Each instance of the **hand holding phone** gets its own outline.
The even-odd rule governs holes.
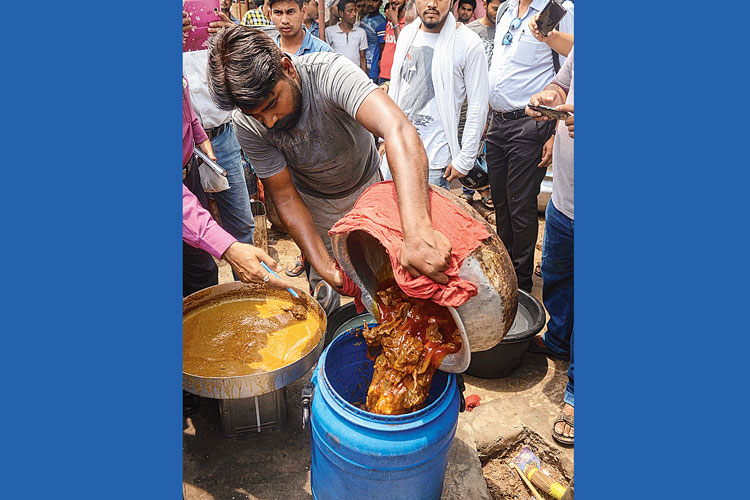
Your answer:
[[[567,12],[567,11],[563,6],[563,0],[550,0],[541,12],[536,22],[537,28],[543,36],[547,37],[552,30],[558,25]]]
[[[219,0],[185,0],[183,4],[183,11],[187,13],[193,27],[188,31],[183,44],[183,52],[202,50],[207,48],[206,43],[209,36],[209,23],[222,20],[218,14],[220,11],[220,4]],[[185,16],[183,13],[183,30],[185,26]]]
[[[554,120],[559,120],[568,118],[570,116],[570,112],[559,110],[553,107],[542,105],[537,105],[527,104],[528,108],[534,111],[538,112],[547,117]]]

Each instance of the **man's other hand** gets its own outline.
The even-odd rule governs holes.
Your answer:
[[[538,167],[546,167],[550,165],[552,161],[552,155],[554,140],[555,136],[553,134],[545,143],[543,146],[541,162],[538,165]]]
[[[419,235],[404,239],[401,248],[400,263],[414,278],[424,274],[437,283],[444,284],[448,283],[448,276],[443,272],[450,266],[452,247],[447,237],[432,227]]]
[[[530,99],[529,103],[534,106],[545,105],[551,107],[555,107],[564,103],[560,94],[554,90],[544,90],[533,95]],[[527,115],[536,121],[549,121],[554,119],[544,115],[537,111],[535,111],[526,106],[525,111]]]
[[[466,174],[463,174],[456,169],[451,163],[446,169],[443,176],[449,183],[456,179],[464,178]]]
[[[215,162],[217,161],[217,159],[213,151],[212,146],[210,140],[207,140],[197,145],[209,158]]]
[[[331,261],[323,272],[319,272],[324,281],[326,281],[337,293],[342,294],[343,292],[343,278],[342,273],[338,270],[334,261]]]
[[[232,26],[233,24],[229,18],[224,12],[218,11],[217,13],[221,20],[219,21],[214,21],[209,24],[208,32],[211,34],[215,33],[219,31],[223,28]]]
[[[569,117],[565,119],[565,123],[568,128],[570,138],[574,138],[574,105],[570,104],[564,104],[556,107],[561,111],[566,111],[571,113]]]
[[[190,18],[188,13],[185,11],[182,12],[183,16],[183,32],[191,31],[193,27],[191,18]]]

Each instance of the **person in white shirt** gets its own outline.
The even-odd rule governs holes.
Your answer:
[[[417,19],[402,30],[397,42],[388,94],[404,112],[417,129],[428,156],[430,183],[448,189],[452,180],[465,176],[474,165],[485,124],[488,110],[488,74],[486,56],[481,38],[463,25],[458,25],[451,11],[452,0],[415,0]],[[458,138],[458,116],[465,98],[468,102],[466,120],[460,146]],[[387,177],[387,162],[384,168]]]
[[[535,245],[538,237],[537,197],[548,166],[552,159],[554,122],[536,122],[526,115],[525,108],[531,96],[540,91],[552,80],[564,59],[563,55],[556,52],[547,41],[541,41],[535,37],[529,23],[547,4],[549,0],[508,0],[498,9],[493,56],[489,73],[490,105],[493,111],[492,121],[487,133],[486,158],[493,202],[495,206],[497,232],[509,253],[515,268],[519,289],[531,292]],[[562,5],[567,11],[558,28],[561,33],[573,34],[573,2],[565,1]]]
[[[366,50],[368,46],[367,37],[363,28],[354,25],[357,19],[357,12],[355,0],[341,0],[338,6],[341,19],[336,25],[327,27],[325,31],[325,38],[327,43],[332,47],[335,52],[343,55],[367,73]]]

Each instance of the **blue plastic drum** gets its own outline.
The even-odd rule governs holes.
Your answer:
[[[359,409],[355,404],[364,405],[368,388],[373,374],[373,362],[366,357],[367,345],[361,334],[362,327],[357,327],[337,336],[324,351],[313,374],[312,381],[315,385],[311,414],[312,452],[311,481],[313,497],[318,500],[348,500],[360,498],[368,500],[440,500],[447,461],[447,455],[456,429],[459,410],[459,394],[455,381],[455,375],[437,371],[434,376],[426,407],[414,413],[396,416],[378,415]]]

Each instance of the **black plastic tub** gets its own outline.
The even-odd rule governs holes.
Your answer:
[[[489,350],[471,353],[471,363],[465,373],[482,378],[499,378],[507,376],[514,372],[521,363],[523,353],[527,350],[533,337],[543,329],[546,318],[546,314],[541,303],[535,297],[524,291],[518,290],[518,307],[516,317],[510,330],[500,343]]]
[[[338,335],[356,326],[362,326],[363,321],[369,324],[375,321],[373,317],[365,310],[361,313],[357,313],[354,302],[350,302],[332,311],[327,317],[327,326],[325,342],[326,347]]]

